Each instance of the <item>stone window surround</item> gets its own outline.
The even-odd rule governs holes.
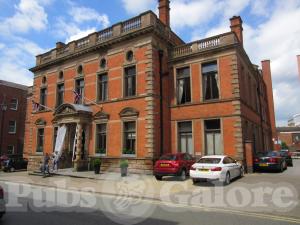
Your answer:
[[[174,76],[173,83],[173,88],[175,91],[175,98],[173,104],[175,106],[182,106],[192,104],[196,102],[217,102],[222,99],[222,94],[221,81],[222,79],[220,73],[219,74],[220,68],[219,57],[210,57],[203,60],[197,61],[190,61],[173,65],[173,72]],[[203,95],[202,71],[202,64],[210,63],[215,61],[217,64],[218,73],[219,93],[219,97],[218,99],[208,100],[204,100]],[[190,69],[190,82],[191,88],[190,86],[191,92],[191,102],[183,104],[178,104],[178,101],[176,93],[177,93],[177,83],[176,85],[177,79],[177,69],[183,68],[185,67],[189,67]],[[199,85],[200,99],[194,99],[193,96],[193,81],[192,66],[196,64],[200,65],[199,66],[199,81]]]
[[[109,131],[108,120],[106,119],[100,119],[102,120],[98,120],[94,121],[94,129],[93,127],[94,133],[94,156],[104,156],[104,157],[108,156],[108,139],[109,141],[108,136]],[[97,140],[97,125],[99,125],[100,124],[106,124],[106,150],[105,154],[97,153],[96,154]]]
[[[181,152],[179,150],[179,123],[184,122],[191,122],[192,124],[192,138],[193,148],[194,154],[191,155],[195,155],[195,146],[194,139],[195,141],[194,136],[194,123],[193,119],[189,120],[178,120],[174,123],[176,124],[175,127],[175,137],[176,151],[177,153]]]

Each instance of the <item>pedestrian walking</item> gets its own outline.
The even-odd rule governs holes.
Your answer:
[[[53,171],[58,172],[58,168],[59,162],[60,157],[57,151],[56,150],[53,154],[53,169],[52,167]]]
[[[50,175],[49,166],[50,158],[48,153],[46,153],[44,157],[42,168],[43,177],[46,177],[46,173],[48,173],[49,177]]]

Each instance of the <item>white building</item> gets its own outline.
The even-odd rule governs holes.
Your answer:
[[[297,114],[293,116],[288,120],[288,126],[296,126],[300,127],[300,114]]]

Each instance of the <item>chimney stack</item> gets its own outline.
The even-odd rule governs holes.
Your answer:
[[[159,8],[158,6],[159,12],[159,18],[166,26],[170,27],[170,1],[168,0],[158,0],[159,2]]]
[[[270,122],[272,133],[272,138],[273,140],[277,140],[277,136],[275,118],[274,104],[273,95],[272,80],[271,73],[270,60],[265,60],[261,62],[262,64],[262,71],[263,79],[265,83],[266,87],[266,91],[268,103],[268,109]]]
[[[240,16],[233,16],[230,20],[231,25],[230,27],[232,32],[234,32],[237,36],[238,39],[242,46],[243,46],[243,25],[242,27],[243,22]]]

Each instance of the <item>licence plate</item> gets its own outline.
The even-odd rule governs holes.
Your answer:
[[[261,164],[258,165],[262,167],[267,167],[269,165],[265,163],[261,163]]]
[[[160,164],[160,167],[169,167],[169,164],[162,164],[164,163]]]
[[[198,171],[204,172],[208,172],[210,170],[208,169],[198,169]]]

